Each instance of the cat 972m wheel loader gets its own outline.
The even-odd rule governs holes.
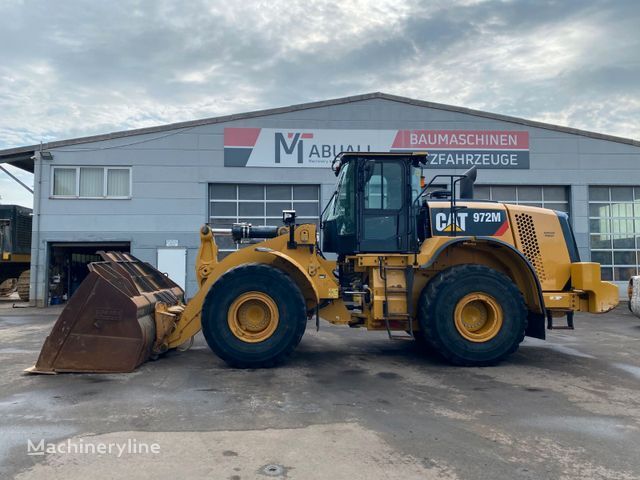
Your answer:
[[[315,224],[296,224],[294,211],[284,211],[282,226],[234,225],[230,231],[219,231],[205,224],[200,231],[201,244],[195,264],[199,290],[185,305],[182,290],[161,272],[127,254],[104,253],[104,261],[90,264],[91,273],[71,299],[45,342],[33,372],[130,372],[145,361],[183,345],[202,329],[209,347],[228,364],[238,367],[269,367],[286,359],[299,344],[309,318],[388,332],[390,337],[415,337],[456,365],[485,365],[495,363],[515,351],[525,335],[542,338],[561,316],[572,329],[574,311],[599,313],[613,309],[618,301],[618,287],[600,279],[600,264],[580,261],[567,215],[551,210],[472,199],[474,168],[464,175],[438,175],[426,186],[423,175],[426,154],[394,153],[345,153],[335,159],[332,166],[338,178],[336,190],[322,216],[323,240],[321,250]],[[214,234],[231,234],[236,241],[252,244],[219,260]],[[431,184],[446,177],[450,189],[432,191]],[[337,260],[326,259],[324,253],[336,254]]]

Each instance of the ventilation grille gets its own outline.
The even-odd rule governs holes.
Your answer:
[[[515,216],[522,252],[535,269],[540,280],[542,281],[546,280],[542,259],[534,223],[532,216],[528,214],[516,214]]]
[[[28,215],[17,214],[17,232],[17,236],[16,240],[17,244],[15,247],[14,253],[30,253],[31,247],[32,223],[32,217]]]

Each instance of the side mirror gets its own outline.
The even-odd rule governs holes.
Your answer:
[[[464,177],[460,180],[460,199],[473,199],[474,195],[474,184],[477,177],[477,168],[474,166],[468,170],[464,173]]]

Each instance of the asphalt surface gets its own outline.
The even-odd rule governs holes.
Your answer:
[[[605,315],[576,315],[576,331],[550,331],[546,342],[526,339],[519,351],[499,366],[487,368],[450,367],[433,354],[422,352],[410,341],[389,341],[384,334],[322,324],[319,333],[311,324],[290,363],[270,370],[232,370],[210,352],[200,335],[188,352],[174,352],[129,374],[32,376],[21,371],[33,364],[59,309],[13,309],[7,301],[0,308],[0,478],[168,478],[251,479],[280,478],[299,479],[322,478],[375,479],[379,478],[508,479],[640,479],[640,320],[622,308]],[[98,454],[77,451],[79,445],[122,445],[133,442],[148,447],[146,452],[127,451]],[[28,442],[40,442],[77,449],[73,453],[57,450],[41,455],[28,455]],[[147,450],[157,443],[159,454]]]

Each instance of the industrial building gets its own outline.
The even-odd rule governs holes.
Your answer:
[[[124,250],[158,267],[186,288],[188,298],[198,290],[193,265],[199,242],[198,229],[205,221],[221,228],[242,221],[258,225],[280,223],[282,209],[295,209],[300,221],[316,222],[333,191],[335,179],[329,163],[339,151],[429,151],[427,178],[436,174],[461,173],[474,164],[479,168],[475,197],[538,206],[569,212],[581,259],[601,262],[603,279],[616,281],[623,288],[631,275],[637,274],[640,243],[640,141],[485,112],[378,93],[362,95],[259,111],[1,150],[0,160],[35,173],[31,287],[32,300],[41,305],[69,297],[86,274],[86,263],[94,259],[98,250]],[[237,247],[225,237],[218,243],[224,253]]]

